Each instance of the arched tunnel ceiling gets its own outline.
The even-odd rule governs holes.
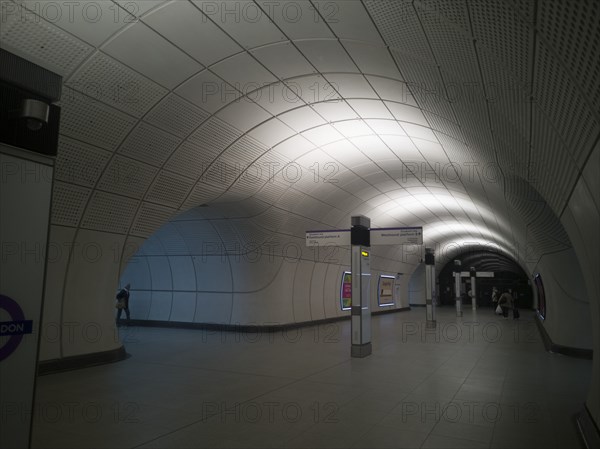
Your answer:
[[[474,267],[477,271],[484,272],[508,272],[516,274],[520,276],[524,275],[522,268],[512,259],[504,254],[488,251],[472,251],[457,256],[458,260],[460,260],[463,271],[469,271],[470,267]],[[447,262],[451,265],[447,265],[441,269],[449,268],[451,271],[453,265],[451,262]]]
[[[532,264],[540,254],[571,246],[558,219],[599,136],[599,7],[596,1],[355,1],[231,2],[143,0],[81,1],[71,10],[53,10],[40,1],[2,1],[1,46],[64,76],[61,131],[52,219],[54,225],[146,238],[177,213],[205,204],[217,204],[249,200],[275,224],[278,216],[291,215],[282,231],[301,235],[307,222],[329,227],[347,227],[350,215],[365,213],[376,226],[423,225],[429,247],[451,242],[492,244]],[[533,246],[531,261],[513,248]]]

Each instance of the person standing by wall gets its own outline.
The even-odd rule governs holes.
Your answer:
[[[115,307],[117,308],[116,324],[119,325],[119,321],[120,321],[123,310],[124,310],[126,314],[127,321],[129,324],[130,318],[129,302],[130,294],[130,284],[128,284],[116,294],[116,298],[117,302]]]

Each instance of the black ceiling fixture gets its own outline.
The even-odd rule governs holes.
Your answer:
[[[60,107],[54,104],[60,100],[62,84],[62,77],[5,50],[0,49],[0,141],[9,145],[53,156],[57,154],[60,114]]]

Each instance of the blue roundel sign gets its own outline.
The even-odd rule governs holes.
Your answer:
[[[0,361],[4,360],[14,352],[23,339],[23,335],[32,333],[32,320],[26,320],[23,311],[17,302],[6,296],[0,294],[0,309],[4,309],[9,314],[11,321],[0,322],[0,336],[7,336],[9,337],[5,344],[0,349]]]

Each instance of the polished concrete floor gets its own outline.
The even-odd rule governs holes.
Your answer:
[[[119,363],[39,377],[32,447],[122,448],[279,447],[295,448],[332,447],[380,448],[582,448],[572,416],[581,408],[591,378],[591,362],[545,352],[531,313],[523,310],[520,321],[495,316],[491,309],[467,310],[462,318],[456,318],[453,307],[438,308],[438,329],[433,333],[424,328],[424,308],[373,317],[372,326],[373,355],[363,359],[350,358],[350,321],[346,321],[272,334],[250,334],[134,327],[119,329],[130,358]]]

